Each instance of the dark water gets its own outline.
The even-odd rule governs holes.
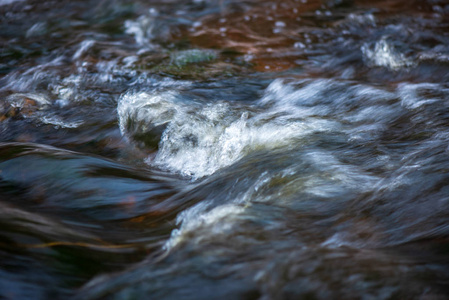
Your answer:
[[[269,1],[265,0],[175,1],[82,0],[68,1],[0,0],[0,299],[448,299],[449,292],[449,2],[437,0],[415,1],[313,0]]]

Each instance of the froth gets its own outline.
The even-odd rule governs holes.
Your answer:
[[[136,134],[155,134],[156,128],[165,127],[161,135],[157,153],[146,160],[148,164],[196,179],[213,173],[220,169],[232,164],[252,151],[272,149],[287,146],[302,136],[318,131],[328,130],[335,126],[334,122],[312,117],[306,121],[299,119],[294,115],[288,115],[272,109],[261,109],[257,111],[252,111],[247,107],[223,101],[212,103],[201,103],[194,100],[184,98],[178,93],[171,91],[162,92],[126,94],[120,98],[118,109],[121,132],[125,135],[131,137]]]
[[[363,53],[364,57],[366,61],[369,66],[386,67],[393,70],[397,70],[402,68],[411,67],[414,65],[414,62],[406,57],[404,54],[397,50],[391,42],[385,37],[384,37],[372,45],[368,44],[364,44],[361,49]]]

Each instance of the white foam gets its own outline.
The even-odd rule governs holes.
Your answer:
[[[261,100],[261,103],[266,104],[275,101],[277,105],[286,105],[290,106],[298,104],[307,105],[315,104],[317,100],[317,96],[322,92],[325,87],[329,86],[332,82],[331,80],[321,79],[312,82],[304,80],[298,83],[307,83],[304,87],[298,88],[291,84],[286,83],[281,79],[275,79],[267,88],[264,96]]]
[[[138,45],[143,46],[147,49],[155,47],[155,45],[151,43],[156,37],[160,37],[164,38],[170,35],[169,29],[161,24],[157,21],[158,15],[157,11],[151,8],[148,15],[143,15],[139,17],[134,21],[130,20],[125,21],[124,25],[125,29],[125,33],[129,34],[134,36],[135,40]],[[141,49],[144,51],[146,49]]]
[[[149,164],[194,178],[199,178],[214,173],[219,169],[232,164],[249,152],[260,148],[269,149],[288,144],[294,138],[302,135],[304,131],[309,131],[324,126],[319,121],[308,124],[304,122],[286,122],[281,119],[269,122],[263,120],[264,113],[255,118],[250,118],[241,108],[233,107],[228,102],[219,102],[211,104],[196,103],[192,101],[184,103],[180,95],[172,91],[165,92],[150,94],[146,93],[128,94],[123,95],[119,101],[118,110],[121,132],[125,135],[134,130],[144,132],[156,126],[166,124],[167,126],[161,138],[157,154],[147,160]],[[269,119],[269,115],[264,116]]]
[[[34,93],[17,93],[11,95],[7,97],[7,101],[12,105],[10,106],[18,107],[22,108],[24,105],[28,105],[25,99],[30,99],[36,102],[36,106],[40,108],[44,107],[50,104],[50,102],[46,96],[42,94]]]
[[[409,109],[415,109],[420,107],[424,105],[431,104],[436,102],[441,101],[441,99],[435,98],[426,98],[419,95],[419,90],[433,90],[446,91],[446,93],[449,93],[449,90],[442,88],[439,84],[425,83],[414,84],[406,83],[401,83],[398,87],[398,92],[401,99],[401,105]]]
[[[356,22],[360,24],[370,25],[374,26],[376,25],[376,21],[374,16],[371,14],[370,13],[366,14],[354,14],[352,13],[347,16],[347,19],[351,21],[352,22]]]
[[[306,157],[308,159],[321,171],[329,174],[329,180],[338,183],[335,186],[327,182],[323,185],[318,184],[315,182],[310,182],[305,185],[309,186],[307,191],[314,194],[319,193],[330,195],[335,192],[338,192],[343,189],[351,189],[361,191],[370,191],[373,187],[380,179],[365,172],[362,169],[352,165],[342,163],[336,158],[332,154],[321,151],[313,151],[315,152],[308,153]],[[316,177],[309,179],[313,181],[317,180]],[[326,190],[322,189],[326,186]]]
[[[176,221],[177,225],[180,225],[179,229],[173,230],[170,237],[166,242],[163,247],[164,250],[169,251],[171,250],[187,238],[196,240],[194,242],[198,243],[203,240],[208,239],[214,236],[222,236],[231,231],[235,223],[234,221],[236,217],[244,211],[244,207],[233,204],[227,204],[216,207],[208,211],[206,211],[209,205],[209,203],[202,202],[186,210],[179,214]],[[195,234],[199,230],[203,230],[203,234]]]
[[[176,92],[172,91],[162,93],[158,93],[151,95],[146,92],[142,92],[135,94],[131,93],[127,93],[121,96],[118,103],[118,112],[120,129],[122,134],[126,136],[127,128],[131,122],[141,123],[143,122],[149,125],[158,126],[166,122],[169,122],[171,118],[170,115],[175,114],[178,110],[175,102]]]
[[[156,156],[150,163],[193,178],[199,178],[213,173],[222,168],[232,164],[251,151],[260,148],[271,149],[280,146],[288,144],[289,140],[297,136],[302,131],[301,124],[294,124],[282,126],[271,124],[267,124],[260,126],[254,126],[242,114],[242,117],[228,124],[223,123],[214,126],[214,119],[204,124],[199,122],[175,123],[170,124],[164,133],[160,145],[160,149]],[[189,137],[194,139],[192,142]]]
[[[53,125],[54,127],[58,129],[61,128],[76,128],[83,124],[85,122],[81,121],[74,121],[70,122],[62,120],[60,117],[56,116],[45,116],[41,118],[41,122],[45,124]]]
[[[95,41],[91,40],[86,40],[82,42],[81,42],[79,47],[77,51],[75,53],[72,58],[74,60],[78,59],[92,47],[95,43]]]
[[[385,130],[385,126],[400,114],[401,108],[399,104],[388,104],[397,99],[397,94],[362,85],[357,85],[326,79],[302,80],[291,83],[279,79],[273,81],[267,88],[263,97],[255,105],[247,106],[241,103],[221,101],[205,103],[183,97],[176,88],[162,91],[131,93],[126,93],[120,98],[118,108],[121,134],[132,138],[135,133],[144,134],[156,127],[163,129],[158,151],[147,159],[147,163],[153,166],[196,179],[213,174],[219,170],[233,164],[245,156],[255,151],[281,148],[296,147],[311,134],[322,132],[333,132],[348,136],[349,141],[372,139]],[[342,180],[351,185],[357,185],[346,178]],[[365,106],[359,106],[362,100]],[[350,174],[353,170],[345,170]]]
[[[411,60],[405,57],[405,55],[393,47],[386,37],[383,37],[372,46],[372,45],[365,43],[361,48],[362,53],[363,53],[365,60],[369,66],[386,67],[393,70],[397,70],[403,68],[412,67],[415,63]]]

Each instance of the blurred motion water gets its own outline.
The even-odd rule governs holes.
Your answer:
[[[0,0],[0,299],[416,299],[448,299],[449,291],[449,5],[445,0],[388,1],[342,0],[216,0],[210,1],[78,0],[70,1]]]

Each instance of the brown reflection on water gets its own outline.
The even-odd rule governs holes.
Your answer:
[[[322,5],[320,1],[284,1],[280,3],[269,1],[258,1],[249,5],[240,5],[236,7],[227,7],[222,9],[221,14],[208,15],[201,19],[186,33],[191,43],[197,47],[233,50],[244,55],[245,60],[250,61],[257,71],[278,71],[288,69],[295,65],[294,60],[291,53],[298,38],[298,31],[307,30],[307,20],[299,16],[319,10]]]
[[[316,55],[321,55],[320,51],[315,49],[314,45],[325,43],[344,35],[344,28],[340,28],[341,21],[348,17],[349,13],[371,13],[375,15],[376,21],[386,18],[395,18],[396,13],[402,15],[405,11],[418,17],[433,18],[436,7],[422,1],[369,1],[362,0],[356,1],[343,1],[295,0],[277,2],[263,0],[265,1],[248,1],[237,4],[221,5],[220,13],[206,15],[195,21],[192,27],[184,28],[182,35],[187,38],[193,47],[218,49],[222,51],[229,51],[242,55],[244,61],[251,63],[255,71],[268,72],[288,70],[302,65],[301,61],[305,61]],[[361,33],[362,37],[368,33]],[[329,37],[325,32],[331,33]],[[317,35],[317,31],[322,32]]]

